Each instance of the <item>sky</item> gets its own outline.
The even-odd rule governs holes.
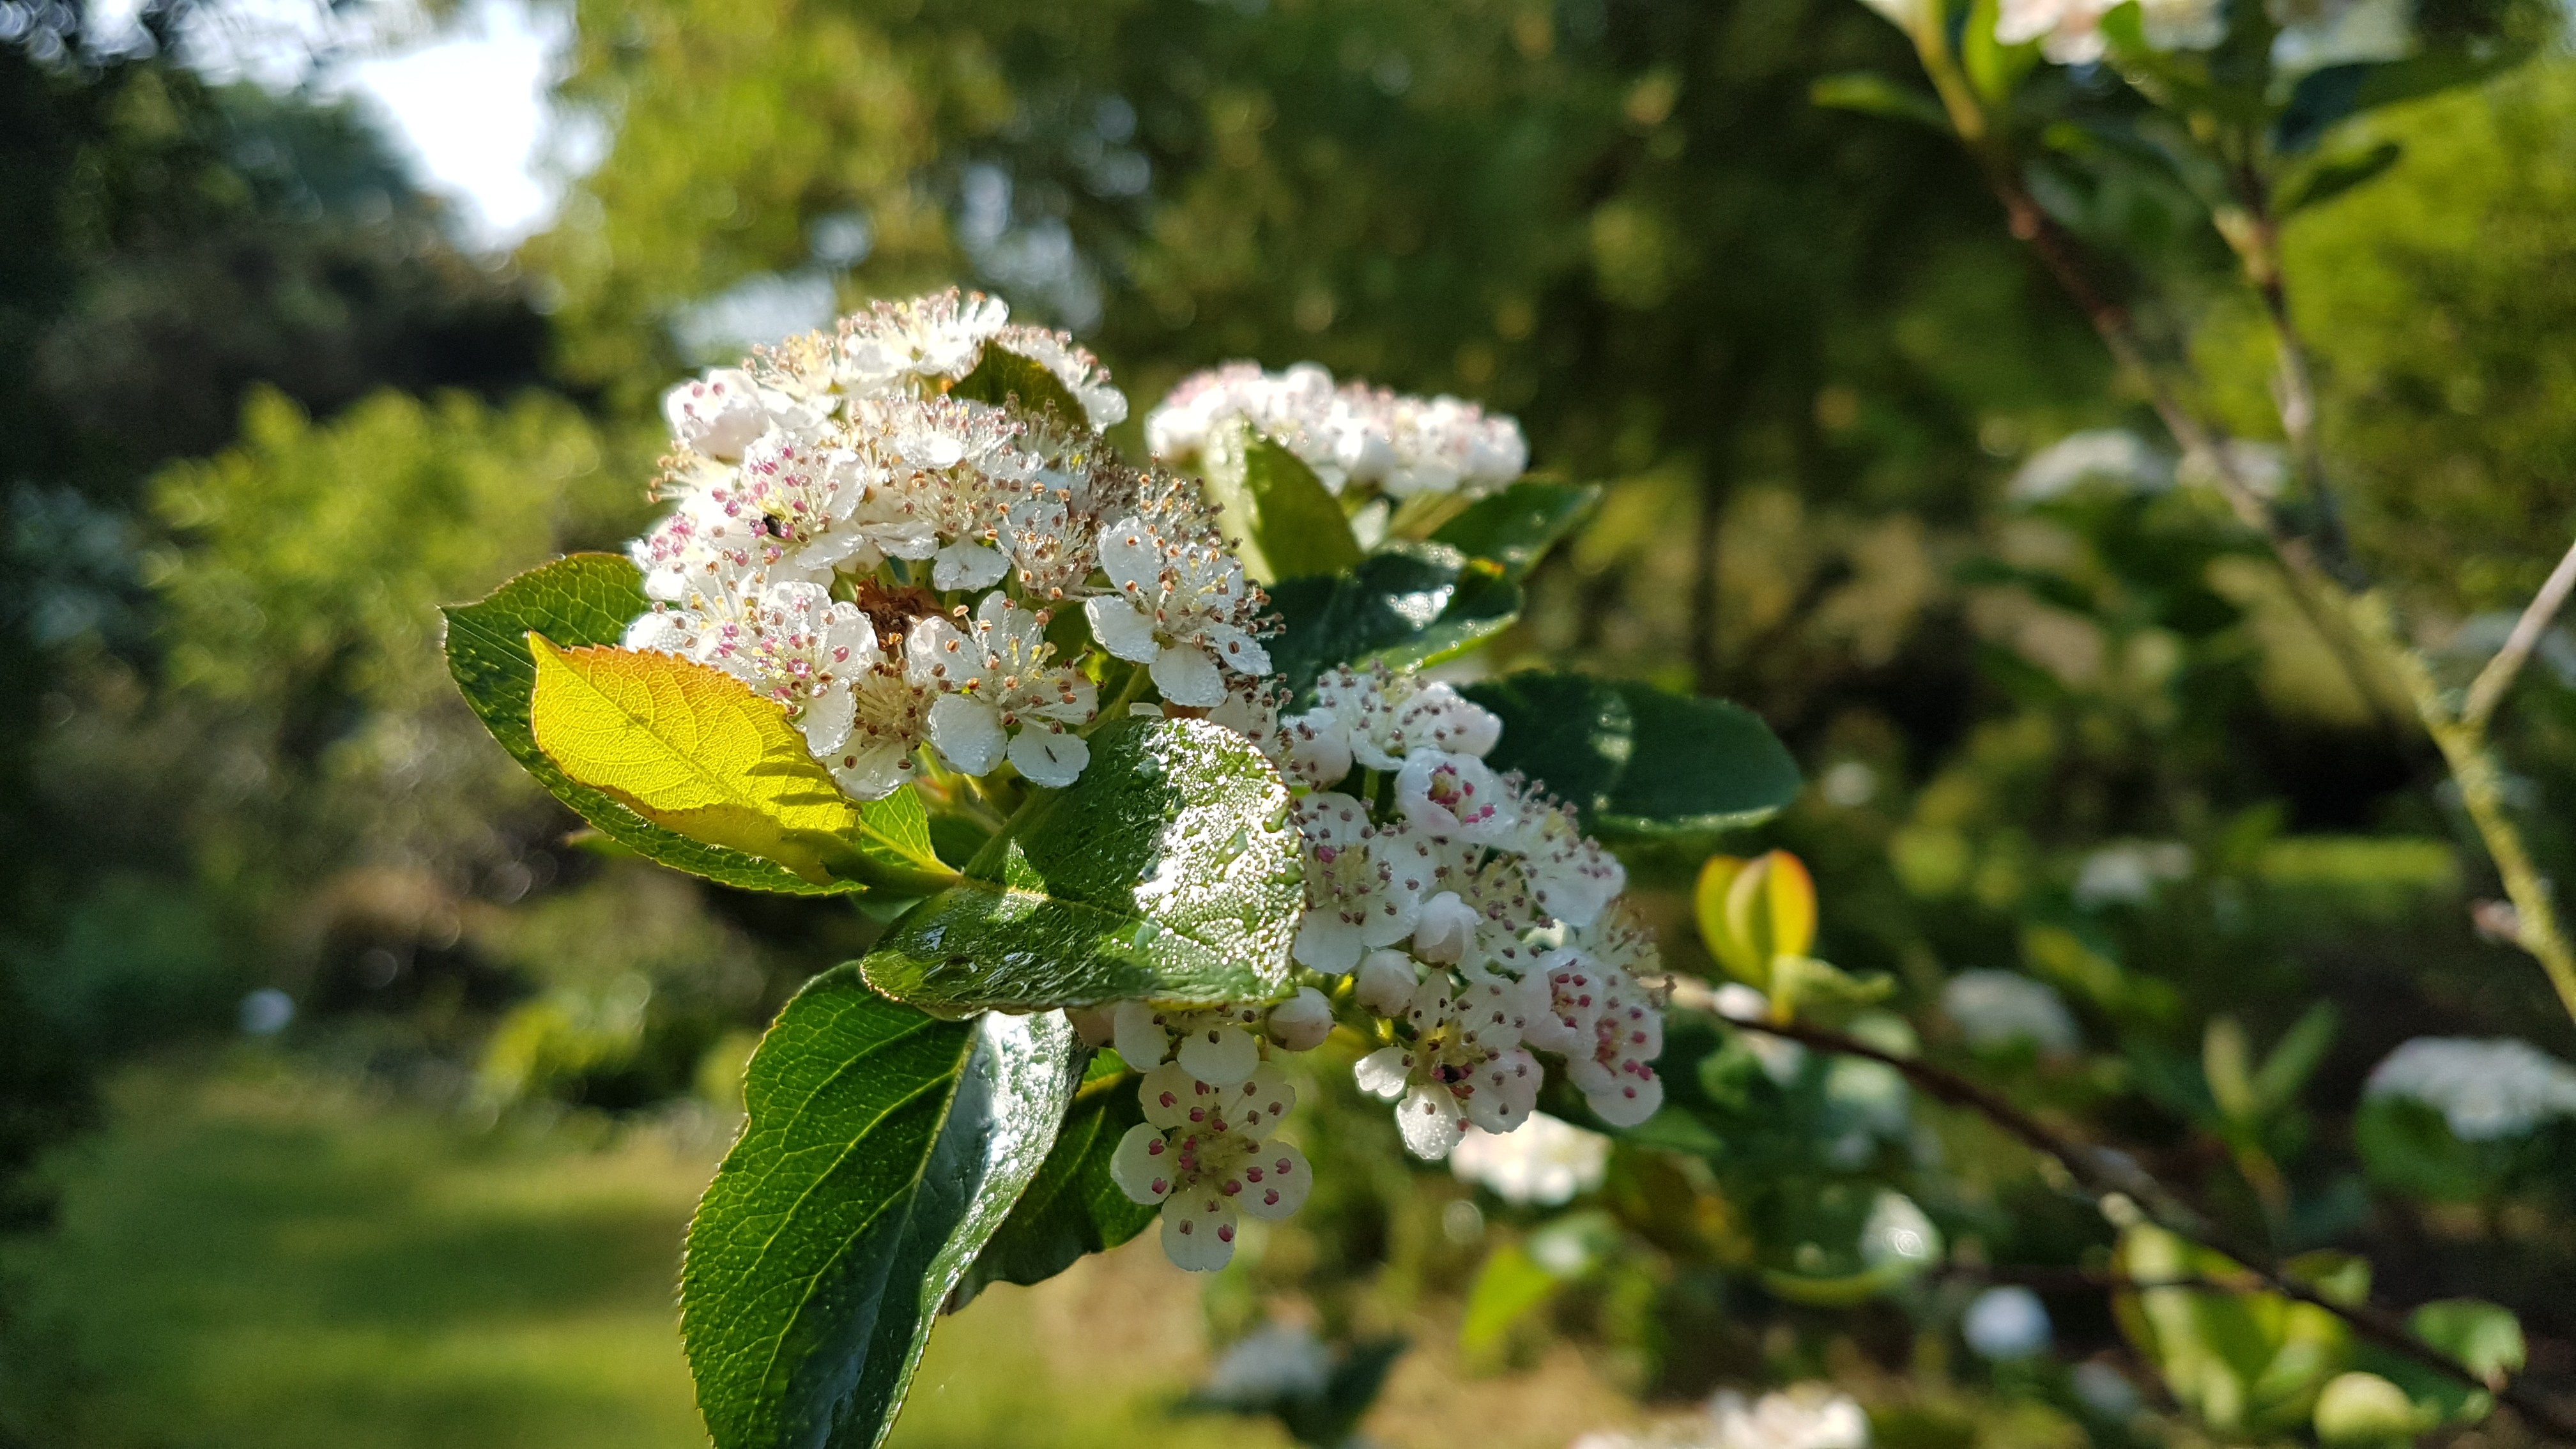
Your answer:
[[[503,250],[546,225],[561,197],[563,175],[581,169],[597,155],[596,137],[558,119],[546,96],[573,35],[567,6],[533,10],[527,0],[470,0],[433,25],[412,0],[366,0],[334,7],[320,0],[221,0],[192,9],[183,31],[182,54],[213,80],[247,79],[280,91],[306,85],[324,94],[352,96],[372,114],[411,165],[422,186],[457,203],[462,242],[482,249]],[[90,9],[86,45],[99,52],[130,48],[141,33],[134,19],[142,0],[99,0]]]

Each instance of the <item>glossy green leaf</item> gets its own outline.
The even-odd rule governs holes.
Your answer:
[[[1041,800],[994,862],[922,904],[860,964],[869,982],[887,995],[941,1012],[1090,1004],[1132,998],[1185,1002],[1233,1001],[1273,996],[1286,979],[1287,953],[1303,902],[1301,863],[1285,786],[1267,761],[1239,734],[1202,721],[1131,718],[1112,721],[1091,738],[1092,758],[1076,784]]]
[[[903,1398],[937,1312],[1044,1160],[1075,1089],[1076,1044],[1060,1013],[944,1021],[874,995],[846,966],[817,977],[788,1004],[749,1063],[745,1085],[747,1125],[704,1196],[691,1226],[681,1286],[682,1330],[703,1414],[717,1449],[867,1449],[881,1441]]]
[[[529,714],[536,674],[526,635],[533,632],[564,648],[619,644],[630,620],[650,607],[634,564],[614,554],[575,554],[517,576],[479,603],[448,607],[445,649],[450,670],[470,706],[502,746],[556,797],[614,842],[657,862],[733,886],[780,893],[831,894],[862,890],[855,880],[812,881],[775,862],[724,846],[702,843],[646,820],[602,791],[574,782],[536,743]],[[926,818],[914,793],[902,791],[861,808],[871,839],[859,844],[863,854],[890,849],[898,857],[931,857]]]
[[[986,345],[976,368],[952,386],[951,396],[999,405],[1016,400],[1021,406],[1038,411],[1052,410],[1070,425],[1087,426],[1087,415],[1077,399],[1045,365],[996,345]]]
[[[2533,53],[2528,41],[2468,45],[2455,42],[2430,46],[2403,59],[2328,65],[2299,78],[2273,128],[2273,145],[2283,154],[2297,153],[2312,146],[2340,121],[2363,112],[2480,82],[2520,64]]]
[[[1522,605],[1522,592],[1496,562],[1472,559],[1448,545],[1428,543],[1392,548],[1369,557],[1351,574],[1289,578],[1271,587],[1271,599],[1286,628],[1267,645],[1275,670],[1302,694],[1326,668],[1379,660],[1398,669],[1436,662],[1464,652],[1516,622]]]
[[[2396,164],[2404,152],[2401,143],[2384,140],[2358,155],[2322,159],[2309,167],[2284,186],[2275,206],[2279,215],[2284,218],[2333,199],[2380,176]]]
[[[1474,503],[1435,532],[1431,541],[1452,546],[1471,558],[1484,559],[1500,565],[1506,577],[1517,582],[1555,545],[1583,521],[1602,495],[1599,486],[1524,480]]]
[[[1810,102],[1820,107],[1851,111],[1928,127],[1946,135],[1952,130],[1948,117],[1936,97],[1873,72],[1848,72],[1818,78],[1810,87]]]
[[[1108,1071],[1096,1071],[1083,1082],[1042,1167],[970,1269],[962,1290],[969,1296],[993,1282],[1033,1285],[1059,1274],[1083,1257],[1127,1242],[1153,1222],[1159,1209],[1132,1201],[1110,1176],[1110,1158],[1129,1129],[1144,1120],[1136,1075],[1107,1053]]]
[[[1795,762],[1759,717],[1731,703],[1672,694],[1640,683],[1532,671],[1474,684],[1461,691],[1503,719],[1502,741],[1487,758],[1496,769],[1523,771],[1578,807],[1587,829],[1606,838],[1644,839],[1700,836],[1761,821],[1793,801],[1803,784]]]
[[[1239,430],[1233,437],[1212,440],[1207,455],[1207,489],[1219,508],[1221,531],[1239,542],[1238,552],[1250,577],[1265,584],[1287,577],[1339,574],[1358,568],[1364,558],[1340,504],[1308,466],[1292,452],[1266,437]]]

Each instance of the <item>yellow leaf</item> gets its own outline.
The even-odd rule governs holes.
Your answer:
[[[1701,932],[1713,956],[1735,977],[1768,991],[1775,961],[1806,956],[1814,941],[1817,905],[1812,879],[1800,859],[1785,851],[1775,850],[1749,860],[1723,856],[1711,858],[1703,868],[1693,896]]]
[[[1744,858],[1721,855],[1710,857],[1701,871],[1694,892],[1694,908],[1699,928],[1710,955],[1734,976],[1759,984],[1763,964],[1751,956],[1749,945],[1730,928],[1727,919],[1727,904],[1732,885],[1751,863]]]
[[[667,654],[597,646],[563,650],[533,632],[527,636],[536,671],[529,715],[536,742],[573,780],[603,791],[647,819],[691,838],[761,856],[820,883],[833,878],[825,862],[843,863],[853,854],[848,840],[862,825],[859,809],[814,758],[783,707],[718,669]]]

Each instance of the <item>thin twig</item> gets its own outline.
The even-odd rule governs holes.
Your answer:
[[[2482,729],[2576,584],[2576,546],[2572,544],[2515,624],[2502,648],[2470,685],[2460,716],[2460,723],[2472,729]]]
[[[1718,1015],[1730,1024],[1837,1054],[1874,1061],[1894,1069],[1930,1097],[1977,1112],[2032,1149],[2058,1162],[2098,1201],[2116,1194],[2132,1199],[2163,1227],[2233,1259],[2260,1289],[2324,1309],[2364,1336],[2465,1385],[2491,1393],[2540,1432],[2563,1443],[2576,1444],[2576,1422],[2510,1381],[2492,1382],[2414,1335],[2396,1314],[2369,1304],[2345,1305],[2265,1264],[2265,1255],[2229,1241],[2126,1154],[2077,1141],[2052,1128],[1982,1085],[1928,1062],[1887,1052],[1844,1034],[1809,1025]]]

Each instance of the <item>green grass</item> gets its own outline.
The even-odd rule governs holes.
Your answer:
[[[638,1449],[705,1444],[678,1344],[672,1294],[684,1224],[718,1146],[576,1120],[552,1131],[478,1131],[438,1112],[375,1100],[266,1059],[243,1057],[219,1067],[162,1064],[116,1082],[107,1126],[62,1156],[63,1213],[57,1230],[0,1249],[9,1324],[0,1344],[0,1421],[44,1449],[409,1449],[418,1446]],[[1187,1448],[1285,1443],[1265,1425],[1165,1417],[1162,1408],[1202,1365],[1195,1292],[1146,1245],[1087,1264],[1040,1290],[997,1289],[939,1329],[894,1443],[905,1449],[1014,1445]]]

